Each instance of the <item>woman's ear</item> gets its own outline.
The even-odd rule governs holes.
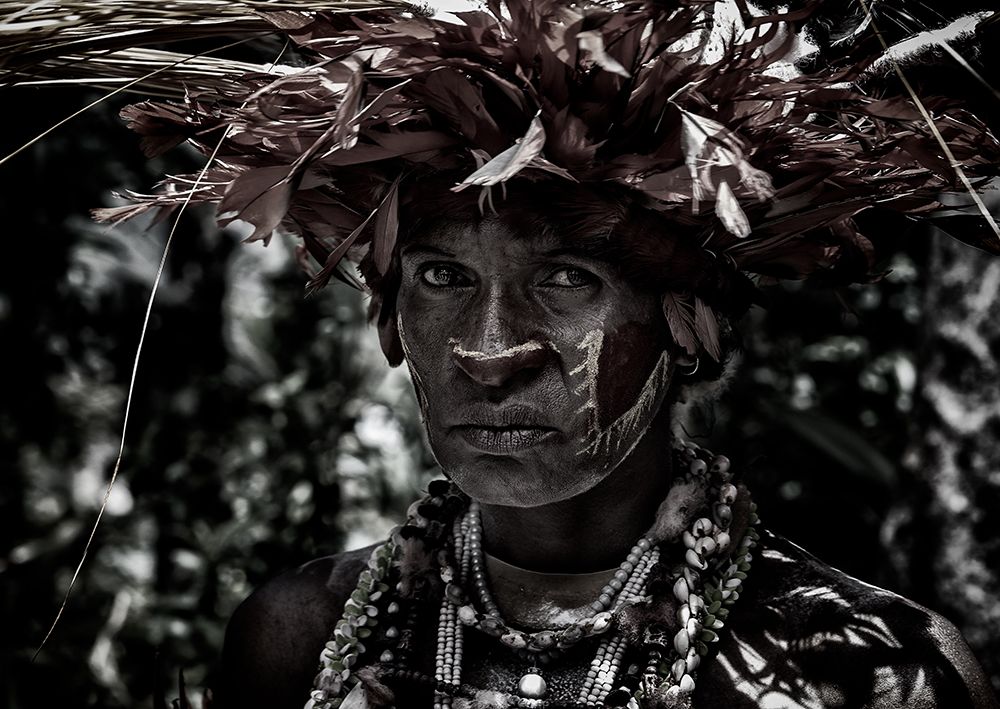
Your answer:
[[[390,366],[395,367],[401,364],[405,358],[397,322],[397,315],[394,307],[385,307],[385,303],[380,297],[376,302],[373,297],[372,308],[377,310],[377,326],[380,345],[384,355]]]
[[[673,373],[675,378],[684,378],[693,376],[698,370],[700,363],[700,358],[699,354],[689,354],[684,347],[678,345],[672,350]]]
[[[678,370],[689,373],[699,362],[699,357],[695,355],[690,355],[684,350],[678,347],[673,359],[675,366]]]
[[[672,388],[674,392],[674,400],[676,404],[683,405],[687,404],[691,382],[686,378],[696,372],[700,362],[698,356],[689,354],[681,347],[677,346],[673,352],[673,361]]]

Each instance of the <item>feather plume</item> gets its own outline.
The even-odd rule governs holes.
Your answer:
[[[667,291],[662,297],[663,312],[674,340],[690,355],[696,354],[699,348],[699,341],[697,331],[695,313],[685,296]]]
[[[696,295],[694,299],[695,307],[695,317],[694,326],[697,339],[711,357],[717,361],[721,360],[721,352],[719,328],[716,316],[705,302]]]

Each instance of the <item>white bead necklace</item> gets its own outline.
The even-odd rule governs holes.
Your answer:
[[[682,496],[668,495],[652,529],[632,550],[591,607],[595,614],[625,612],[624,605],[644,600],[649,573],[659,560],[656,544],[680,537],[684,547],[684,569],[672,579],[679,631],[667,631],[654,624],[645,628],[642,644],[647,666],[631,665],[618,682],[628,642],[610,632],[603,638],[573,707],[592,707],[612,700],[615,706],[637,709],[648,702],[673,709],[691,708],[697,671],[742,591],[758,537],[756,508],[750,500],[744,500],[747,526],[743,536],[732,540],[729,529],[740,493],[732,483],[728,459],[687,443],[679,446],[678,486]],[[516,693],[469,687],[461,684],[464,629],[466,622],[487,634],[502,637],[502,619],[489,613],[482,614],[466,602],[462,588],[475,580],[475,569],[480,568],[486,593],[479,599],[484,608],[495,608],[485,581],[478,516],[464,512],[454,520],[451,537],[458,573],[442,558],[440,576],[447,583],[439,614],[434,676],[419,680],[435,685],[434,709],[451,708],[454,697],[473,698],[484,706],[544,709],[551,705],[541,671],[534,667],[520,678]],[[367,690],[356,666],[367,651],[361,640],[376,632],[398,540],[394,537],[374,551],[320,659],[320,667],[307,707],[311,709],[333,709],[360,700]],[[709,491],[710,517],[699,517],[681,534],[670,531],[693,490]],[[387,677],[414,681],[420,675],[403,667],[392,667],[396,654],[388,648],[379,657]],[[537,633],[529,635],[534,646],[518,653],[529,659],[541,658],[550,637]],[[428,496],[427,505],[444,498],[445,490]],[[419,516],[410,516],[412,528],[423,529]],[[385,638],[400,637],[392,626],[385,631]],[[556,645],[566,628],[555,629]],[[392,601],[384,608],[391,616],[394,605]]]
[[[472,502],[467,513],[456,519],[453,528],[454,557],[459,565],[459,584],[455,583],[455,570],[447,565],[442,567],[441,576],[447,587],[440,606],[435,663],[435,680],[458,687],[461,682],[461,664],[464,626],[474,627],[490,635],[499,636],[501,642],[526,659],[544,662],[584,638],[605,633],[612,626],[612,616],[626,604],[642,598],[649,573],[659,558],[659,551],[646,536],[639,540],[591,605],[594,614],[559,630],[523,631],[509,627],[502,618],[486,579],[479,504]],[[580,693],[579,703],[591,706],[599,706],[612,689],[627,645],[621,637],[611,636],[602,640]],[[519,679],[516,699],[527,706],[544,698],[548,689],[538,667],[533,666]],[[478,613],[459,590],[471,582],[475,585],[479,602],[485,613]],[[433,709],[447,709],[453,702],[450,694],[436,691]]]

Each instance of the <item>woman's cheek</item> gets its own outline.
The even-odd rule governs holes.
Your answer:
[[[562,360],[569,379],[568,386],[578,403],[576,414],[590,420],[590,433],[607,429],[625,412],[632,408],[656,378],[655,374],[666,348],[649,341],[648,326],[631,321],[609,332],[595,328],[578,335],[571,341],[562,340],[553,346]]]
[[[401,313],[397,313],[397,329],[404,355],[404,360],[410,373],[423,421],[427,422],[429,418],[429,405],[426,393],[425,381],[418,360],[411,348],[411,341],[404,327],[404,320]]]
[[[601,375],[598,380],[598,396],[602,404],[601,428],[606,428],[625,411],[632,407],[647,385],[649,375],[658,363],[663,349],[650,341],[649,328],[638,323],[630,322],[621,326],[613,333],[606,336],[601,354],[600,369]]]
[[[577,402],[575,430],[584,432],[578,443],[578,456],[605,458],[609,467],[617,467],[647,430],[658,412],[669,388],[671,370],[668,352],[649,341],[647,326],[630,322],[611,332],[595,329],[583,334],[571,349],[573,354],[567,365],[573,394]]]

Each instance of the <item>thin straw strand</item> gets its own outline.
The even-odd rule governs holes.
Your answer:
[[[136,84],[140,83],[157,74],[184,62],[210,52],[221,51],[247,42],[252,38],[245,38],[218,48],[200,54],[183,57],[170,64],[155,70],[143,76],[139,77],[99,98],[68,116],[36,136],[0,160],[1,165],[73,119]]]
[[[37,658],[56,628],[64,612],[87,557],[117,479],[124,453],[125,441],[138,369],[154,301],[157,293],[171,245],[181,218],[195,193],[200,182],[208,172],[232,127],[231,123],[226,128],[200,172],[193,188],[179,208],[167,237],[148,299],[130,378],[122,427],[119,450],[110,480],[102,502],[79,561],[58,611],[48,631],[32,657],[32,663]],[[288,48],[287,40],[272,65],[276,63]]]
[[[963,57],[946,41],[939,41],[940,46],[948,53],[978,81],[983,86],[1000,101],[1000,92],[995,88]]]
[[[873,17],[870,10],[868,0],[859,0],[869,19],[873,30],[887,55],[889,61],[892,65],[895,73],[905,88],[930,129],[956,174],[972,198],[980,212],[985,218],[1000,242],[1000,227],[976,190],[941,134],[932,118],[907,78],[895,57],[891,55],[890,48]]]

